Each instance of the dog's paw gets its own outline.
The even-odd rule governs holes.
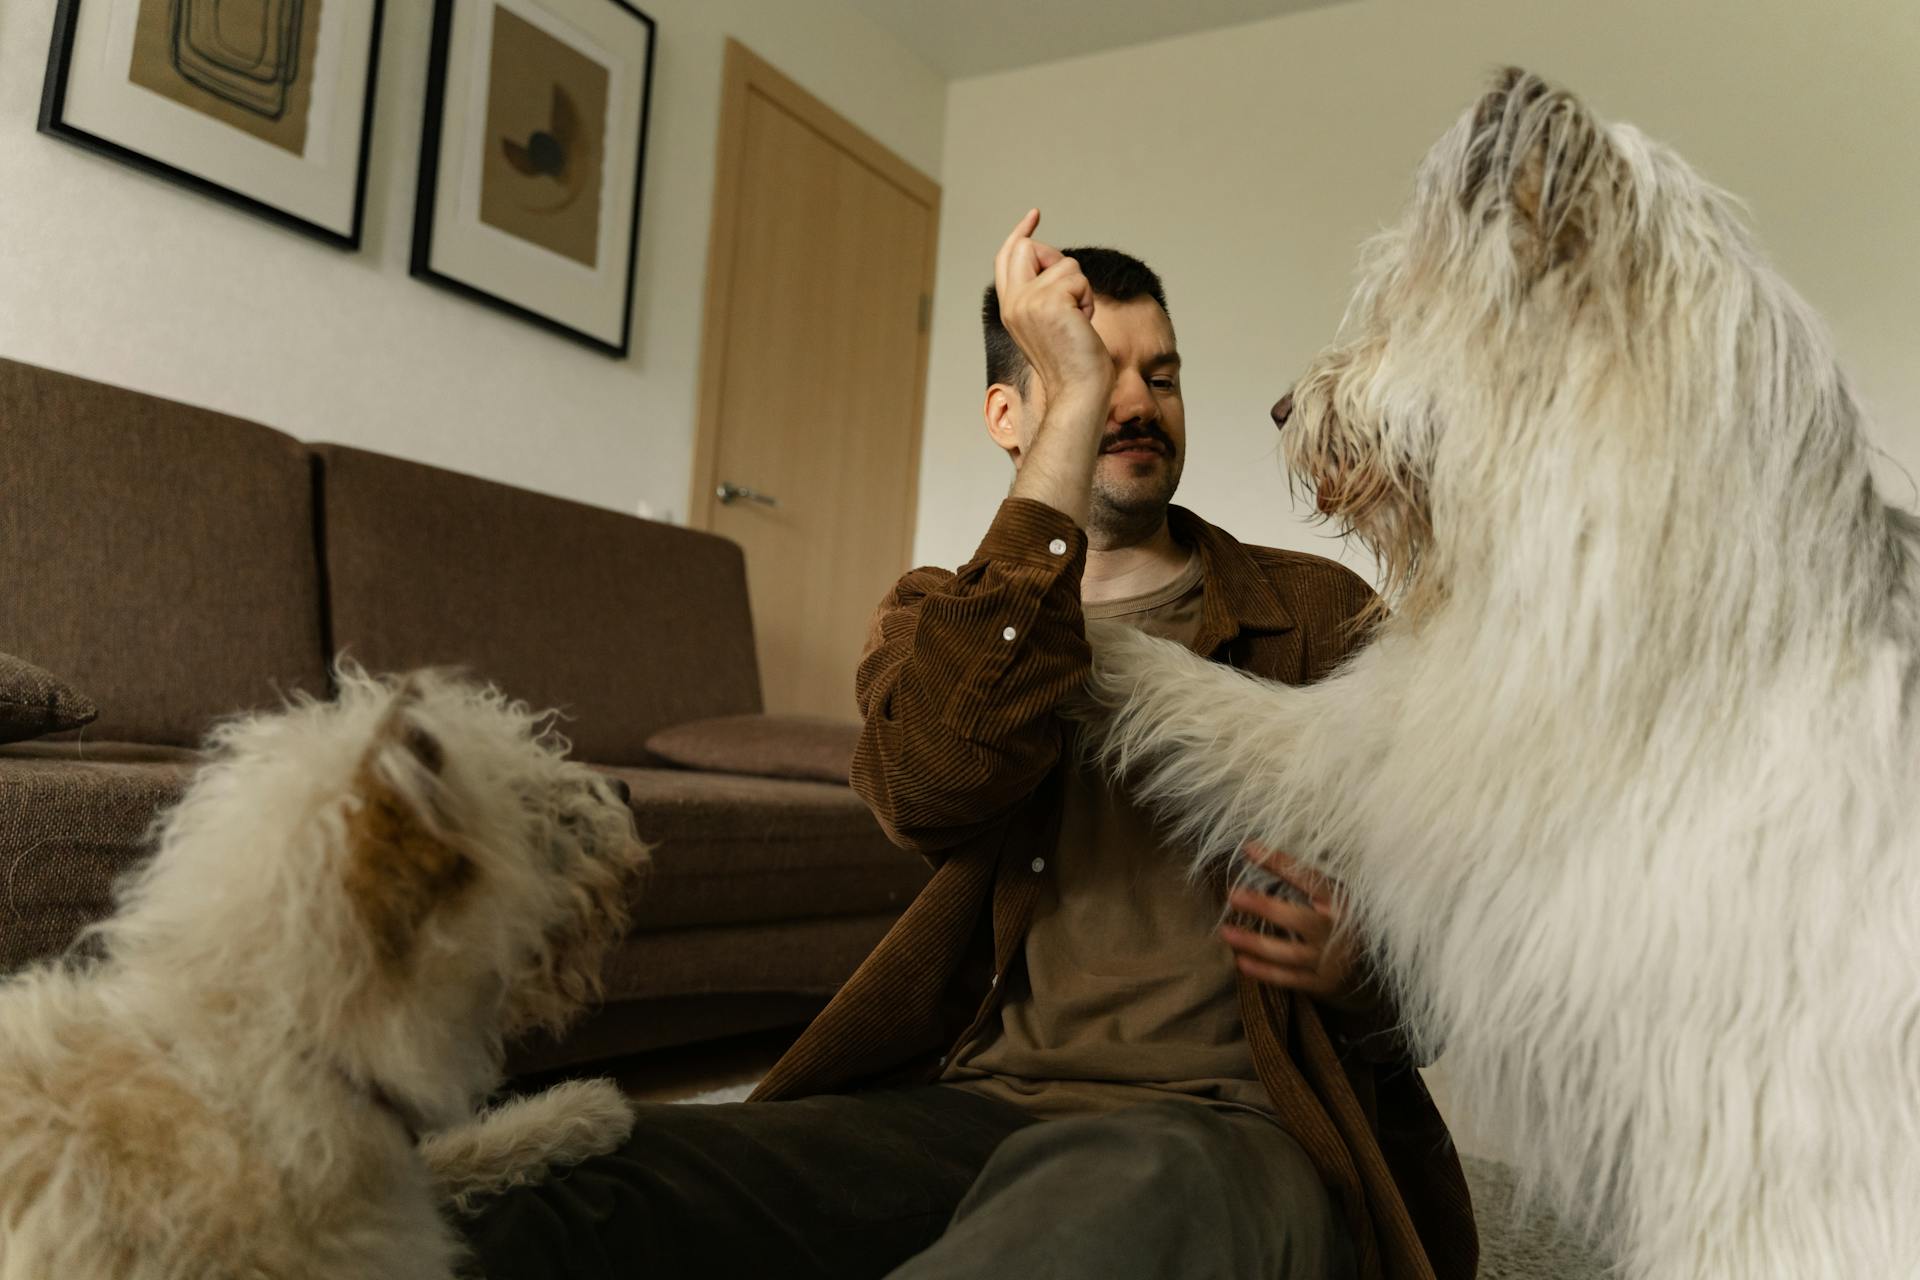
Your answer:
[[[481,1113],[468,1122],[424,1138],[418,1150],[445,1202],[460,1213],[472,1213],[483,1200],[508,1188],[540,1182],[552,1167],[570,1165],[614,1150],[630,1136],[635,1118],[633,1105],[610,1079],[569,1081],[538,1094],[514,1099]]]

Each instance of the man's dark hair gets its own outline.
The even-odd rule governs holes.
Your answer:
[[[1106,247],[1089,246],[1063,249],[1064,256],[1075,258],[1096,296],[1124,303],[1143,297],[1151,298],[1170,317],[1162,283],[1156,273],[1140,260],[1123,252]],[[987,385],[1004,384],[1015,386],[1024,395],[1027,391],[1031,368],[1002,322],[996,287],[989,283],[983,297],[982,318],[985,342]]]

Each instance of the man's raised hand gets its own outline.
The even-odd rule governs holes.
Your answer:
[[[1078,263],[1033,236],[1041,218],[1036,208],[1020,219],[995,256],[994,274],[1002,321],[1039,379],[1049,404],[1076,394],[1106,400],[1115,376],[1111,355],[1091,323],[1095,308],[1095,296]]]

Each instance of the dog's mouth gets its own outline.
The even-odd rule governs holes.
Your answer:
[[[546,922],[541,943],[529,951],[509,981],[506,1021],[510,1035],[539,1026],[558,1033],[600,996],[602,963],[628,929],[630,900],[652,868],[648,846],[635,832],[635,813],[616,788],[609,793],[592,787],[593,807],[559,814],[550,859],[555,873],[565,877],[571,887],[553,917]]]
[[[1315,506],[1324,515],[1331,517],[1360,517],[1386,498],[1389,486],[1384,475],[1370,467],[1365,467],[1349,459],[1327,459],[1315,469],[1312,479]]]
[[[1315,506],[1323,515],[1335,516],[1351,506],[1354,495],[1354,466],[1349,460],[1341,458],[1326,458],[1316,467],[1312,479]]]
[[[1378,486],[1368,479],[1369,469],[1346,445],[1339,443],[1339,425],[1330,407],[1322,408],[1317,430],[1309,432],[1297,425],[1286,424],[1300,416],[1296,392],[1289,392],[1275,408],[1273,418],[1284,429],[1283,448],[1295,479],[1311,489],[1314,505],[1321,515],[1332,518],[1352,514]]]
[[[1341,510],[1349,487],[1350,468],[1346,461],[1322,454],[1295,460],[1295,476],[1310,489],[1315,507],[1323,516],[1337,516]]]

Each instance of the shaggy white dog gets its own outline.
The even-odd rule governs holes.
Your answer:
[[[1536,1190],[1607,1238],[1628,1275],[1653,1280],[1920,1278],[1920,525],[1876,494],[1858,408],[1811,311],[1764,263],[1733,204],[1670,151],[1523,73],[1511,72],[1428,155],[1406,218],[1372,245],[1346,333],[1298,382],[1285,452],[1320,504],[1376,550],[1396,609],[1341,672],[1307,689],[1266,685],[1124,628],[1099,633],[1093,694],[1111,718],[1090,727],[1101,747],[1209,862],[1256,838],[1343,880],[1418,1035],[1446,1051],[1476,1124],[1498,1124]]]
[[[595,991],[601,953],[625,926],[625,885],[647,856],[613,783],[565,759],[534,714],[494,692],[431,673],[385,682],[344,669],[337,700],[234,721],[215,732],[214,757],[159,826],[156,856],[123,887],[119,913],[93,930],[103,955],[29,970],[0,986],[0,1280],[429,1280],[453,1276],[459,1251],[441,1205],[612,1146],[631,1128],[631,1110],[604,1081],[525,1101],[461,1130],[500,1077],[502,1036],[527,1026],[563,1024]]]

